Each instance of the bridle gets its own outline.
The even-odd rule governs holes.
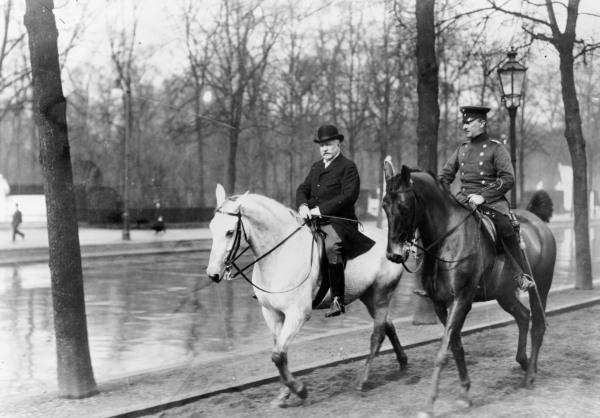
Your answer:
[[[451,228],[427,247],[423,247],[417,244],[418,238],[416,235],[417,229],[417,202],[420,202],[419,196],[414,189],[414,184],[412,178],[410,181],[410,187],[404,191],[394,191],[398,194],[403,194],[412,193],[414,198],[412,224],[408,230],[413,232],[406,233],[405,231],[401,231],[400,242],[407,243],[434,258],[435,260],[446,263],[459,263],[471,257],[468,255],[457,260],[448,260],[440,257],[431,251],[452,234],[473,215],[477,208],[468,211],[467,215],[457,224]],[[416,273],[423,265],[423,263],[413,270],[407,267],[404,260],[401,264],[410,273]],[[412,235],[412,239],[408,237]]]
[[[255,264],[269,255],[286,242],[308,223],[305,221],[295,229],[281,241],[268,251],[255,259],[255,260],[241,269],[236,262],[247,250],[251,248],[245,228],[242,219],[241,211],[235,212],[231,212],[225,211],[218,207],[215,211],[226,215],[233,216],[237,218],[235,233],[232,245],[228,252],[224,262],[224,269],[223,273],[230,273],[233,266],[236,272],[229,275],[232,279],[240,275],[252,286],[266,293],[274,294],[290,292],[298,288],[308,280],[312,272],[315,238],[312,234],[311,246],[310,267],[306,277],[298,284],[292,288],[282,291],[270,291],[259,286],[254,283],[248,278],[244,272]],[[240,252],[242,236],[248,245]]]

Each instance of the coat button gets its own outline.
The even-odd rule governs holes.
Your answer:
[[[320,187],[320,184],[317,184],[317,187]]]
[[[480,156],[484,156],[484,152],[482,152],[481,151]]]
[[[482,171],[481,170],[480,175],[484,175],[484,172]]]
[[[479,164],[481,167],[483,165],[483,161],[480,161]]]
[[[482,180],[481,182],[484,186],[486,184],[485,180]]]
[[[460,166],[464,166],[464,162],[460,164],[462,165]]]
[[[486,148],[487,146],[487,144],[485,144],[484,143],[483,148]]]

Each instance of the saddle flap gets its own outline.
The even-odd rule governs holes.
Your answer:
[[[493,243],[496,244],[497,242],[497,238],[496,229],[494,224],[491,218],[483,211],[476,211],[476,213],[479,218],[481,225],[482,230],[486,233]]]

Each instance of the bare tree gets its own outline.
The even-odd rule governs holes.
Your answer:
[[[40,159],[44,174],[48,224],[49,258],[57,352],[57,364],[59,396],[69,398],[80,398],[89,396],[97,392],[90,359],[84,297],[83,279],[73,185],[66,117],[66,101],[63,95],[57,46],[58,34],[53,12],[53,0],[26,0],[25,25],[28,31],[31,67],[33,80],[34,110],[35,119],[40,135]]]
[[[577,38],[576,31],[576,26],[579,13],[579,0],[570,0],[566,3],[559,1],[545,0],[543,4],[527,1],[523,2],[534,9],[545,7],[547,18],[538,17],[535,13],[527,14],[521,11],[512,10],[498,4],[493,0],[487,0],[493,9],[520,18],[524,23],[523,29],[535,40],[546,42],[554,46],[558,53],[560,62],[562,97],[565,115],[565,136],[571,157],[573,172],[573,190],[576,269],[575,287],[581,289],[591,289],[593,285],[590,246],[588,202],[588,186],[587,159],[579,104],[575,82],[574,67],[575,59],[599,47],[599,44],[588,44],[584,41]],[[566,12],[566,21],[563,32],[560,29],[556,11],[557,7],[562,8],[561,12]],[[575,51],[576,45],[580,45],[580,51]]]
[[[207,74],[211,87],[217,91],[216,100],[221,106],[226,117],[226,121],[229,126],[228,133],[229,150],[227,156],[227,192],[234,192],[236,183],[238,145],[243,124],[244,107],[249,103],[248,90],[249,83],[262,79],[268,62],[268,58],[279,33],[276,27],[278,19],[276,15],[271,15],[261,8],[260,2],[254,1],[250,3],[239,0],[224,0],[221,4],[218,19],[219,23],[211,40],[211,50],[215,63],[215,68],[211,68]]]

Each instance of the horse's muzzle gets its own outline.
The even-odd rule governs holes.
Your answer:
[[[386,257],[389,261],[400,264],[406,261],[406,257],[402,254],[398,254],[393,252],[388,251],[387,253],[386,251]]]
[[[218,283],[222,280],[222,279],[221,275],[217,274],[213,274],[215,275],[208,275],[208,276],[213,282]]]

